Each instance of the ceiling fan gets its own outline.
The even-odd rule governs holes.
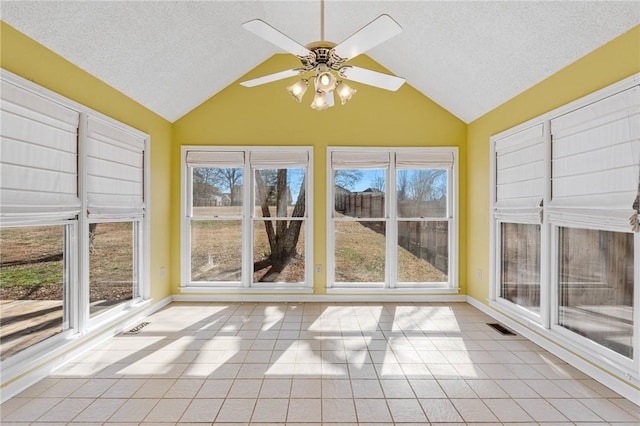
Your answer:
[[[287,87],[287,91],[293,96],[296,101],[300,102],[309,85],[309,79],[313,80],[315,95],[311,107],[317,110],[323,110],[334,105],[334,89],[344,105],[357,91],[349,86],[343,80],[349,80],[392,91],[398,90],[406,80],[402,78],[346,64],[350,60],[400,33],[402,29],[398,23],[387,14],[381,15],[338,44],[324,40],[324,0],[321,0],[321,40],[303,46],[275,28],[260,19],[255,19],[242,24],[243,28],[255,34],[278,47],[298,57],[302,66],[242,82],[240,84],[246,87],[252,87],[307,73],[313,73],[311,78],[304,78]]]

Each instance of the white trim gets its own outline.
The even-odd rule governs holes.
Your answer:
[[[565,340],[559,335],[552,332],[533,322],[525,322],[520,318],[513,318],[507,314],[484,304],[470,296],[466,296],[469,304],[502,323],[529,340],[606,386],[613,390],[637,405],[640,405],[640,378],[629,373],[618,369],[614,366],[609,364],[599,365],[589,359],[589,353]]]
[[[629,233],[629,216],[634,212],[630,209],[626,210],[572,208],[565,206],[554,208],[552,200],[552,155],[551,120],[628,90],[640,84],[640,72],[614,84],[492,136],[490,142],[490,259],[489,297],[490,305],[526,323],[536,322],[542,330],[581,348],[585,358],[601,366],[612,364],[624,374],[640,376],[640,275],[640,261],[637,253],[640,249],[640,239],[637,232],[634,238],[635,261],[634,268],[634,334],[633,359],[631,360],[600,345],[567,330],[557,325],[558,289],[557,281],[558,261],[558,227],[562,226]],[[530,211],[520,215],[496,209],[496,142],[543,124],[544,142],[545,181],[543,201],[544,208],[541,226],[540,319],[500,298],[500,230],[498,224],[502,222],[533,223]]]
[[[169,296],[153,304],[148,300],[132,307],[130,311],[123,313],[115,320],[82,336],[76,335],[68,339],[66,343],[47,350],[41,351],[38,357],[33,359],[27,364],[19,364],[10,369],[2,367],[2,378],[3,386],[0,393],[0,402],[4,402],[51,374],[57,369],[65,365],[118,334],[172,302],[173,297]]]
[[[427,146],[419,148],[391,147],[345,147],[327,146],[326,151],[326,236],[326,289],[349,289],[363,287],[370,289],[410,289],[417,293],[433,291],[427,286],[434,283],[415,283],[399,282],[397,278],[397,249],[398,221],[435,221],[448,223],[448,279],[446,287],[439,285],[439,289],[452,289],[457,292],[459,288],[458,268],[459,260],[459,167],[459,147],[431,147]],[[334,168],[332,162],[335,153],[345,152],[354,158],[359,151],[365,152],[388,153],[389,162],[384,169],[387,175],[385,181],[385,213],[383,217],[353,218],[349,217],[339,218],[334,216],[334,172],[345,167]],[[430,167],[447,170],[447,207],[446,215],[442,217],[412,218],[397,218],[396,199],[391,196],[396,194],[396,157],[398,153],[415,155],[425,158],[431,154],[439,158],[445,155],[451,155],[452,165],[445,167],[441,164],[435,165],[425,164],[426,168]],[[350,283],[335,281],[335,224],[339,222],[362,221],[386,222],[385,241],[385,282],[366,283],[362,282]],[[357,163],[353,168],[365,170],[366,166],[357,167]],[[416,163],[415,168],[421,168]]]
[[[183,145],[181,149],[180,223],[181,241],[180,254],[181,270],[180,292],[224,292],[228,291],[241,292],[296,291],[300,289],[305,292],[313,290],[313,163],[313,146],[247,146]],[[252,202],[255,198],[254,173],[256,169],[251,162],[251,157],[273,160],[267,167],[305,169],[305,215],[299,218],[285,217],[270,217],[269,220],[303,221],[305,256],[305,268],[304,283],[257,283],[253,281],[253,236],[255,223],[260,222],[266,219],[255,214],[255,207]],[[243,200],[241,214],[233,216],[200,217],[194,218],[191,213],[192,195],[192,166],[186,163],[187,153],[196,151],[205,157],[208,153],[223,152],[244,153],[242,193]],[[242,225],[242,258],[241,262],[242,272],[242,281],[227,282],[223,281],[191,281],[191,223],[195,220],[231,220],[240,221]],[[292,158],[297,158],[296,162],[287,164],[287,157],[278,164],[279,152]],[[306,159],[303,165],[302,158]],[[263,163],[260,168],[267,164]]]
[[[409,295],[403,294],[377,294],[373,293],[361,294],[348,294],[311,294],[307,295],[301,294],[291,294],[287,295],[273,294],[206,294],[198,295],[194,294],[174,295],[173,300],[177,302],[271,302],[275,303],[286,302],[331,302],[340,303],[344,302],[367,303],[382,303],[386,302],[393,303],[399,302],[414,303],[437,302],[448,302],[453,303],[466,302],[466,296],[462,295],[427,295],[413,294]]]
[[[54,221],[44,218],[29,217],[25,220],[12,222],[10,226],[33,226],[49,224],[64,225],[67,243],[65,258],[67,269],[68,286],[63,304],[64,320],[70,330],[35,344],[12,356],[0,363],[4,367],[2,381],[7,383],[19,376],[25,374],[45,363],[55,363],[54,357],[69,351],[70,345],[77,345],[78,338],[82,340],[94,334],[94,329],[102,329],[118,321],[129,312],[149,303],[150,291],[150,221],[149,216],[150,190],[150,138],[147,134],[38,85],[3,69],[0,69],[0,79],[74,111],[79,114],[77,141],[78,168],[77,173],[77,192],[81,203],[77,220],[64,220]],[[137,261],[134,266],[136,274],[137,293],[140,297],[126,303],[117,309],[107,311],[91,324],[89,317],[89,238],[88,233],[90,220],[87,215],[87,153],[88,121],[89,116],[121,131],[124,136],[138,139],[137,147],[143,149],[143,190],[144,216],[132,219],[137,222],[138,238],[138,250],[135,254]],[[3,399],[6,393],[3,387]]]

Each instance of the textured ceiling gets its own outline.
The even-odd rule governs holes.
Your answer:
[[[38,2],[2,0],[0,14],[2,20],[172,122],[179,118],[280,50],[240,27],[242,23],[255,18],[262,19],[303,45],[320,39],[320,1],[58,1]],[[464,121],[470,122],[636,25],[640,24],[640,2],[584,1],[531,2],[525,1],[355,1],[325,0],[325,39],[338,43],[381,14],[388,13],[404,28],[402,33],[368,52],[370,57]]]

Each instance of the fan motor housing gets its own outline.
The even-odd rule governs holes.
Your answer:
[[[335,43],[326,41],[318,41],[307,44],[305,47],[310,50],[312,54],[303,57],[299,57],[304,67],[309,70],[315,68],[320,64],[324,64],[328,67],[335,70],[339,70],[343,64],[347,59],[339,57],[334,51]]]

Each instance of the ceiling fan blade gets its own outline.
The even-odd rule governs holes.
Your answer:
[[[360,54],[365,52],[398,34],[402,31],[402,27],[392,18],[389,15],[383,14],[369,23],[340,43],[334,48],[334,52],[340,57],[346,59],[351,59]]]
[[[242,86],[249,87],[253,87],[264,84],[294,76],[302,74],[301,73],[300,69],[291,69],[272,74],[245,81],[240,83]]]
[[[365,84],[381,88],[392,91],[398,90],[406,80],[403,78],[366,69],[353,66],[346,66],[341,68],[339,74],[344,78]]]
[[[253,33],[287,52],[291,53],[298,56],[305,56],[310,54],[309,50],[270,25],[259,19],[255,19],[244,23],[241,26],[245,29]]]

